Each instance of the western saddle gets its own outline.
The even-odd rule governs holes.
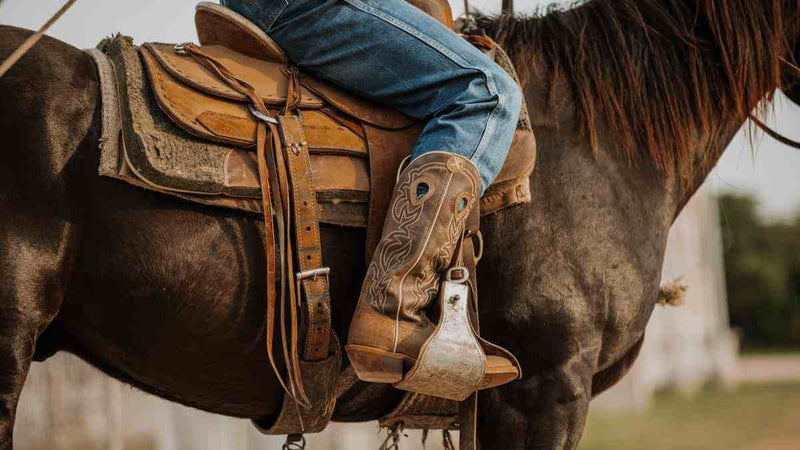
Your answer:
[[[139,50],[157,104],[173,123],[196,139],[225,146],[223,185],[210,192],[148,181],[146,171],[133,168],[141,184],[153,189],[206,203],[230,206],[230,198],[259,198],[265,222],[268,290],[267,346],[270,363],[287,394],[280,418],[265,431],[275,434],[321,431],[330,419],[336,397],[336,384],[341,356],[339,342],[331,329],[328,269],[324,266],[319,232],[320,222],[367,226],[368,259],[378,242],[399,167],[412,149],[422,128],[420,123],[400,113],[351,95],[294,67],[277,44],[247,19],[220,5],[204,1],[197,6],[196,23],[200,45],[146,43]],[[481,214],[489,214],[530,200],[529,176],[535,165],[536,147],[529,121],[524,116],[501,174],[481,199]],[[368,204],[363,221],[334,220],[320,205]],[[408,0],[453,29],[451,11],[445,0]],[[485,37],[466,37],[492,57],[504,57],[503,52]],[[285,369],[281,372],[272,348],[275,331],[281,331]],[[276,314],[286,318],[289,326],[276,325]],[[476,253],[469,239],[469,252]],[[314,378],[316,383],[302,382]]]

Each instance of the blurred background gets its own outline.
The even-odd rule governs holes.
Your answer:
[[[751,141],[741,132],[701,190],[689,204],[671,230],[663,273],[664,283],[677,278],[690,288],[682,308],[657,308],[648,327],[644,350],[629,375],[618,385],[594,401],[581,449],[800,449],[800,175],[800,153],[757,133]],[[34,364],[21,400],[15,432],[16,449],[114,449],[217,449],[246,450],[282,448],[283,439],[262,436],[246,421],[212,415],[157,399],[110,379],[71,355],[58,355],[44,364]],[[78,47],[93,47],[100,39],[118,32],[132,36],[138,41],[184,42],[196,39],[193,27],[194,1],[139,1],[81,0],[49,33]],[[377,449],[383,439],[375,423],[332,426],[326,432],[309,438],[309,449]],[[0,3],[0,23],[35,29],[62,5],[61,0],[6,0]],[[767,123],[797,141],[799,109],[779,95]],[[553,1],[517,0],[517,8],[532,14]],[[474,8],[496,13],[502,0],[470,0]],[[404,450],[422,448],[420,434],[411,432],[401,445]],[[426,448],[441,449],[440,438],[432,434]],[[453,1],[456,16],[464,10],[460,1]]]

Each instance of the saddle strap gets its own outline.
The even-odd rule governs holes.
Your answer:
[[[278,120],[284,146],[283,150],[289,171],[292,197],[294,230],[297,244],[297,257],[299,272],[295,274],[295,304],[302,305],[302,294],[305,293],[305,301],[307,322],[303,358],[308,361],[318,361],[328,357],[331,331],[331,316],[329,282],[329,268],[323,267],[321,242],[319,226],[319,214],[308,146],[299,116],[281,115]]]
[[[276,137],[283,134],[276,124],[259,120],[257,131],[257,153],[266,233],[265,240],[267,272],[267,322],[266,326],[268,359],[277,379],[286,393],[297,403],[309,406],[310,402],[304,388],[297,349],[298,329],[297,305],[295,291],[290,280],[293,262],[291,240],[287,224],[290,220],[290,216],[286,170],[283,161],[283,150]],[[215,73],[232,88],[246,96],[261,117],[269,117],[269,113],[263,100],[254,87],[238,77],[220,61],[193,44],[187,44],[182,48],[186,53]],[[281,310],[280,323],[284,357],[287,374],[283,377],[275,359],[273,348],[275,331],[276,293],[275,235],[272,202],[280,201],[275,211],[279,224],[279,239],[281,262]],[[271,147],[274,152],[267,156],[268,139],[272,136]],[[278,191],[277,195],[271,191],[270,186],[278,181]],[[290,318],[290,332],[286,327],[286,313],[288,309]],[[285,300],[287,288],[291,295],[289,301]],[[319,243],[319,231],[316,227],[317,241]],[[327,294],[327,276],[325,290]],[[307,172],[310,178],[310,168]]]
[[[469,272],[469,284],[472,301],[470,305],[472,325],[478,336],[480,332],[477,284],[477,265],[483,254],[483,244],[479,229],[480,225],[480,205],[470,213],[467,220],[465,238],[459,251],[460,262]],[[478,402],[479,391],[474,391],[467,400],[460,402],[459,408],[460,437],[459,450],[478,450],[477,436]],[[477,254],[475,250],[475,236],[479,239],[479,248]]]

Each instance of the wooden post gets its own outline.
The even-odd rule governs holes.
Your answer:
[[[512,15],[514,12],[514,0],[503,0],[502,9],[503,14],[507,14]]]

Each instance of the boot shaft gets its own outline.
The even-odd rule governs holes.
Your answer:
[[[473,163],[461,156],[442,152],[432,152],[423,155],[411,162],[399,175],[383,231],[382,237],[368,269],[361,297],[375,310],[400,320],[423,321],[419,311],[435,300],[441,274],[450,267],[457,244],[464,231],[465,221],[471,210],[478,202],[481,188],[480,176]]]

